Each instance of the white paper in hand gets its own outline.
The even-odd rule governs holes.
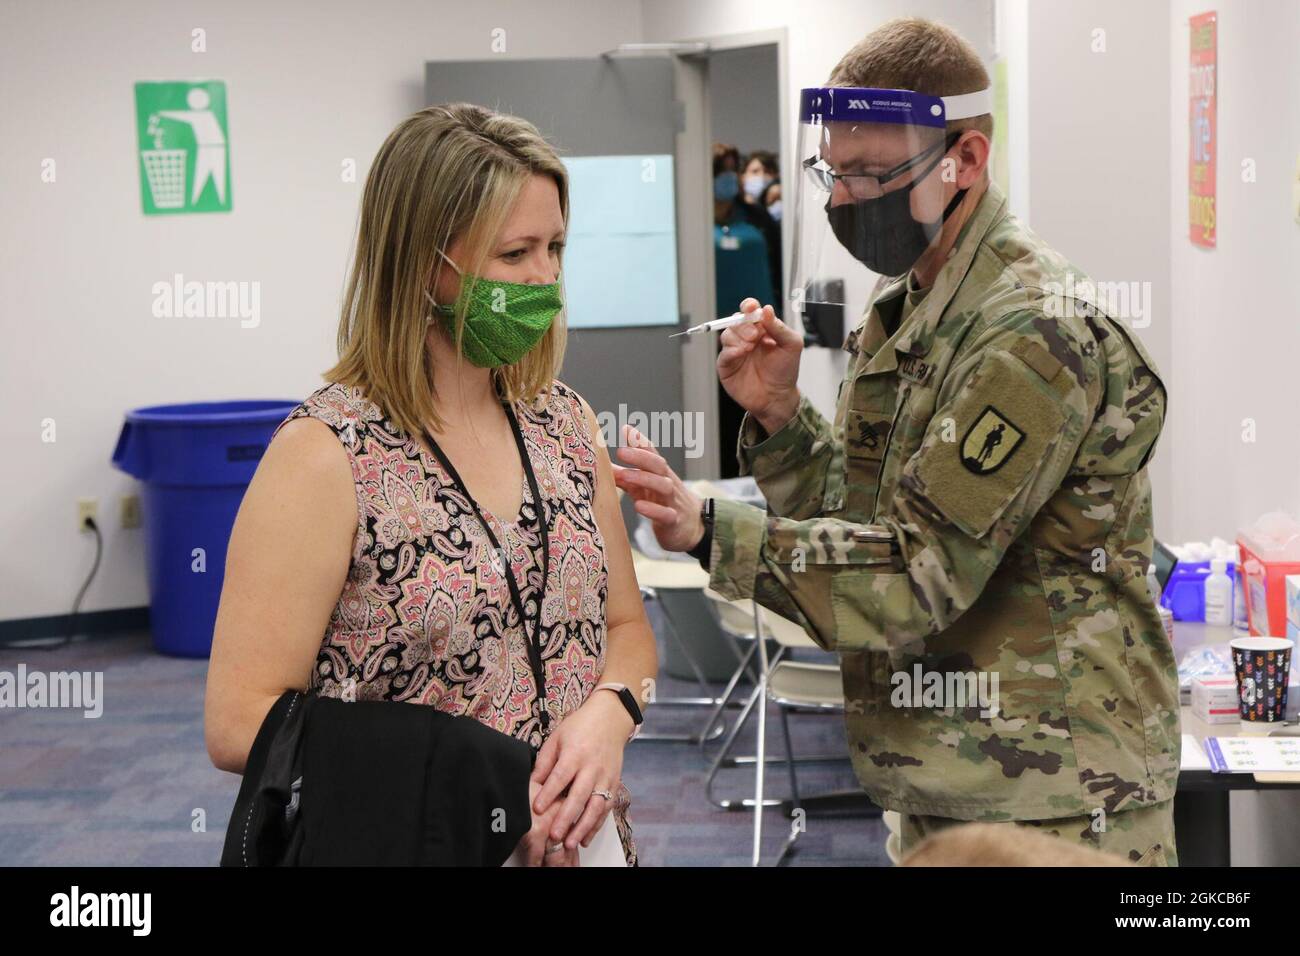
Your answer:
[[[612,814],[606,816],[605,820],[587,848],[579,847],[579,865],[585,867],[625,867],[627,863],[619,837],[617,827],[612,821]],[[522,851],[518,848],[502,865],[511,867],[524,865]]]

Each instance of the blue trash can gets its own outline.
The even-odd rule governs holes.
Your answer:
[[[141,498],[150,600],[150,619],[154,646],[160,653],[186,657],[209,657],[224,573],[227,545],[239,504],[276,427],[299,402],[291,400],[247,400],[151,406],[128,412],[112,457],[113,465],[144,483]]]

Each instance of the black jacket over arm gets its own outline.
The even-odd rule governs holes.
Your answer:
[[[310,865],[423,865],[500,866],[532,825],[527,788],[535,753],[526,743],[498,732],[471,718],[447,715],[421,703],[347,702],[291,690],[280,697],[268,712],[253,744],[228,829],[220,864],[224,866]]]

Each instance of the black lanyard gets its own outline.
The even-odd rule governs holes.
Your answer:
[[[537,599],[537,606],[532,637],[528,633],[528,622],[520,590],[516,581],[509,556],[501,545],[477,502],[471,494],[456,470],[431,434],[426,429],[425,434],[432,450],[460,492],[468,501],[502,564],[512,601],[515,606],[525,633],[525,639],[536,686],[539,715],[543,731],[549,728],[549,714],[546,707],[545,672],[541,656],[541,618],[545,595],[549,580],[549,553],[548,520],[524,438],[511,404],[503,401],[502,406],[509,420],[528,483],[539,525],[542,554],[542,587]]]

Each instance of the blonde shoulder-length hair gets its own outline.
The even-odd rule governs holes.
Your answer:
[[[568,181],[565,166],[531,122],[472,104],[456,103],[427,107],[404,119],[385,140],[366,178],[354,258],[343,300],[338,331],[339,360],[325,375],[326,380],[357,387],[408,435],[420,435],[428,422],[441,429],[426,343],[430,305],[423,292],[435,288],[444,261],[437,250],[447,250],[454,239],[464,237],[461,267],[467,277],[479,275],[514,203],[531,174],[549,175],[556,183],[565,226],[568,222]],[[537,346],[516,363],[492,370],[497,393],[508,401],[544,402],[562,364],[567,328],[561,313]],[[459,354],[466,316],[458,307],[454,319],[456,349]]]

